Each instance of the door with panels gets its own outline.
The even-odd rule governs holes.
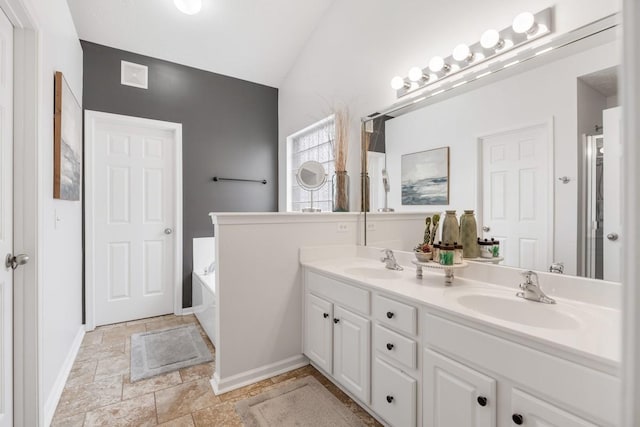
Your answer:
[[[178,284],[176,279],[179,245],[176,235],[177,217],[182,214],[176,207],[181,205],[181,179],[178,162],[181,152],[174,124],[163,125],[159,122],[123,116],[101,114],[97,119],[89,120],[89,111],[87,117],[91,125],[86,137],[90,199],[92,203],[87,216],[89,232],[88,255],[91,259],[94,296],[95,326],[161,315],[174,312],[174,290]]]
[[[334,377],[346,388],[362,401],[368,404],[370,392],[370,321],[336,305],[334,311]]]
[[[13,259],[13,246],[13,26],[1,10],[0,11],[0,74],[0,254],[1,258],[0,273],[0,427],[9,427],[13,425],[13,267],[26,260],[24,256]]]
[[[488,136],[480,138],[482,157],[482,229],[484,238],[495,238],[501,242],[501,255],[504,256],[506,265],[545,271],[551,262],[553,205],[548,195],[553,193],[550,189],[551,164],[550,157],[552,148],[550,132],[547,124],[543,124]]]
[[[322,369],[329,373],[332,373],[333,349],[333,304],[312,294],[308,293],[306,296],[305,325],[305,354]]]
[[[449,427],[453,426],[476,427],[492,427],[496,425],[496,380],[429,349],[424,350],[424,392],[423,423],[424,427]]]

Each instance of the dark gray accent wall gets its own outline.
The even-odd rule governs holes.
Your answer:
[[[183,236],[184,240],[183,259],[183,306],[191,307],[192,238],[214,235],[208,212],[277,211],[278,90],[274,88],[88,42],[81,41],[84,54],[84,81],[83,104],[85,109],[180,123],[183,125]],[[149,66],[149,90],[121,85],[120,69],[122,60]],[[266,179],[268,184],[212,182],[214,176],[237,178]]]

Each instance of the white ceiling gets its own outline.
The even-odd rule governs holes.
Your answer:
[[[198,15],[188,16],[178,11],[171,0],[67,0],[80,38],[92,42],[170,61],[278,88],[314,29],[333,0],[203,0],[203,9]]]

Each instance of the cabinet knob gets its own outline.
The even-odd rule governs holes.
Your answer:
[[[394,347],[394,345],[390,343],[387,343],[386,346],[387,350],[391,351]]]
[[[394,317],[394,313],[389,311],[389,312],[386,313],[387,318],[390,319]]]
[[[487,405],[487,398],[483,396],[479,396],[477,399],[478,404],[483,407]]]
[[[340,321],[340,319],[336,318],[333,319],[334,323],[334,324],[338,324]]]
[[[323,317],[326,318],[330,317],[329,316],[329,314],[327,313],[323,313]]]
[[[513,414],[512,417],[512,421],[517,425],[522,425],[524,421],[523,416],[520,414]]]
[[[386,400],[388,403],[392,403],[394,401],[394,397],[390,395],[387,395],[386,398]]]

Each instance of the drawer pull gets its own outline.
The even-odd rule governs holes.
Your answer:
[[[329,314],[328,313],[324,313],[323,316],[325,319],[329,317]]]
[[[394,346],[393,344],[389,343],[387,343],[386,346],[387,350],[389,350],[389,351],[393,350]]]
[[[513,414],[512,417],[512,421],[517,425],[522,425],[524,421],[523,416],[520,414]]]
[[[334,324],[338,324],[340,321],[340,319],[336,318],[333,319],[334,323]]]
[[[386,314],[386,315],[388,319],[392,319],[394,317],[394,313],[389,311]]]
[[[485,407],[487,404],[487,398],[483,396],[479,396],[477,399],[478,404],[483,407]]]
[[[394,397],[390,395],[387,395],[386,398],[386,400],[388,403],[392,403],[394,401]]]

